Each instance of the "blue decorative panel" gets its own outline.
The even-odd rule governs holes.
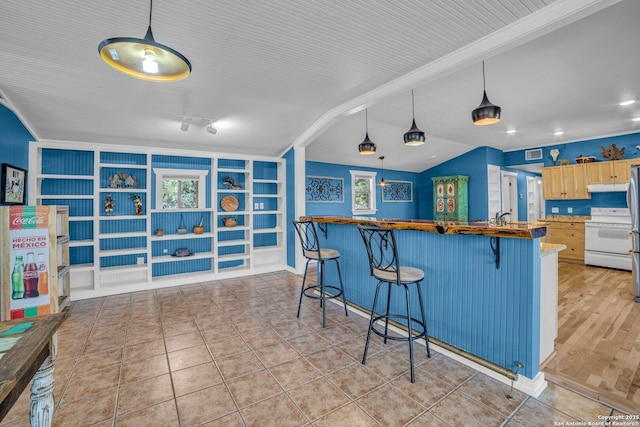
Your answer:
[[[382,202],[413,202],[413,182],[409,181],[392,181],[387,181],[388,185],[381,187],[382,195]]]
[[[195,254],[212,252],[211,239],[207,238],[191,238],[185,237],[185,239],[175,240],[171,239],[161,240],[156,240],[152,241],[152,256],[157,256],[170,255],[175,253],[176,249],[181,248],[187,248],[190,252]],[[165,248],[168,252],[164,252]]]
[[[254,229],[276,228],[277,224],[277,214],[254,214]]]
[[[234,231],[230,231],[218,232],[218,242],[223,242],[237,240],[244,240],[245,238],[245,234],[248,230],[237,230],[229,229],[227,230],[232,230]]]
[[[244,160],[232,159],[224,159],[220,158],[219,160],[218,158],[218,168],[229,169],[245,169],[246,165],[245,161]]]
[[[41,195],[87,195],[89,196],[93,194],[93,180],[85,179],[51,179],[43,178],[41,182]]]
[[[197,272],[208,271],[212,271],[212,263],[211,259],[196,259],[192,260],[185,260],[161,263],[154,263],[152,266],[152,276],[154,277]]]
[[[138,165],[147,165],[147,154],[136,154],[124,152],[100,152],[100,162],[103,163],[121,164]]]
[[[71,241],[84,240],[93,240],[93,221],[89,220],[87,221],[69,221],[69,234]]]
[[[42,148],[42,174],[49,174],[72,175],[78,175],[93,176],[94,156],[93,151],[67,150]]]
[[[86,264],[92,264],[94,261],[94,253],[93,246],[84,246],[80,247],[69,247],[70,263],[71,265]]]
[[[146,237],[130,237],[126,238],[100,238],[100,250],[104,250],[133,249],[139,249],[142,251],[146,252]]]
[[[309,203],[344,203],[344,179],[337,177],[311,176],[306,176],[305,189],[305,200]]]
[[[146,249],[141,249],[140,253],[129,255],[110,256],[100,257],[100,268],[114,267],[121,266],[131,266],[137,264],[137,257],[144,257],[146,262]]]
[[[64,205],[68,206],[69,210],[69,217],[84,216],[93,216],[93,200],[89,199],[84,200],[82,199],[46,199],[42,201],[42,205]]]
[[[253,178],[256,179],[273,180],[277,180],[277,170],[278,164],[274,162],[254,161],[253,164]]]
[[[260,233],[253,235],[253,242],[254,248],[273,246],[277,245],[278,239],[277,233]]]
[[[146,219],[143,217],[139,219],[117,220],[101,220],[99,228],[100,228],[100,233],[108,234],[109,233],[136,232],[146,232]]]

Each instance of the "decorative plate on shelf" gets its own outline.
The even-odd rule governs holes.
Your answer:
[[[224,196],[221,200],[221,206],[223,210],[229,212],[237,210],[239,206],[239,203],[237,198],[231,195],[226,195],[228,196]]]

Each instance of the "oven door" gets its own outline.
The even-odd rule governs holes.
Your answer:
[[[585,251],[591,251],[609,253],[613,254],[628,255],[632,248],[632,242],[630,224],[602,223],[597,223],[585,222]]]

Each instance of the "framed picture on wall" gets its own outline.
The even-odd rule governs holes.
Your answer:
[[[0,203],[8,205],[25,205],[25,195],[27,171],[23,169],[4,163],[2,163],[1,180],[2,191],[0,197]]]
[[[387,186],[381,187],[382,195],[382,202],[413,202],[413,183],[410,181],[395,181],[389,180]]]

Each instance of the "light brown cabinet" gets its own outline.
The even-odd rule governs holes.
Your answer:
[[[640,163],[640,159],[629,159],[627,160],[622,160],[606,161],[590,163],[585,164],[587,173],[588,184],[617,184],[630,182],[630,169],[631,165]]]
[[[542,170],[543,195],[545,200],[572,199],[588,199],[592,197],[587,190],[587,176],[586,169],[584,164],[577,164],[575,165],[544,167]]]
[[[548,243],[564,244],[568,248],[559,252],[558,255],[559,259],[574,262],[584,262],[585,238],[585,231],[584,222],[548,222],[547,229],[547,233],[543,240]]]

